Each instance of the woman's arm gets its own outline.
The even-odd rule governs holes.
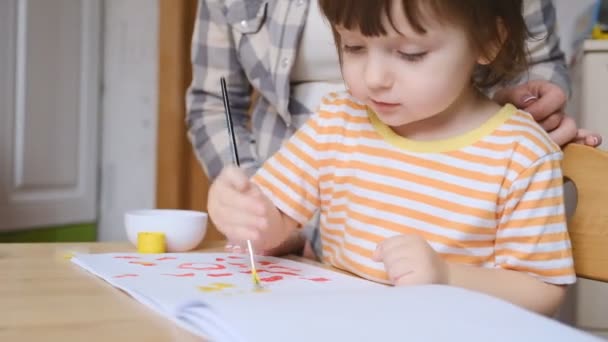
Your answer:
[[[259,166],[254,146],[254,140],[247,125],[249,119],[247,112],[250,105],[250,84],[239,63],[230,27],[225,17],[224,5],[221,1],[199,0],[197,14],[192,41],[192,81],[187,93],[187,122],[189,139],[204,170],[210,179],[214,179],[225,166],[232,164],[232,160],[220,87],[220,77],[226,77],[240,164],[250,176]]]
[[[527,48],[529,52],[529,70],[517,79],[502,87],[519,85],[532,80],[543,80],[551,82],[559,86],[563,90],[565,94],[570,94],[570,80],[567,66],[564,54],[560,47],[560,39],[557,33],[556,16],[556,11],[552,0],[524,0],[524,16],[528,29],[533,37],[527,41]]]

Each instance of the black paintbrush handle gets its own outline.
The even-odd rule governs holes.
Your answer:
[[[238,153],[232,118],[228,96],[225,78],[221,76],[220,82],[222,95],[225,111],[227,126],[230,139],[231,149],[233,157],[233,161],[236,166],[240,166],[239,158]]]

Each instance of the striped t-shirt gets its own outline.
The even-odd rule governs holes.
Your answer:
[[[324,262],[375,281],[389,283],[383,264],[372,260],[372,255],[378,243],[392,236],[411,233],[420,234],[446,261],[492,268],[500,268],[524,272],[550,283],[567,284],[575,281],[571,247],[566,225],[561,167],[562,152],[528,114],[508,105],[479,127],[463,135],[439,141],[427,142],[409,140],[396,134],[361,103],[346,93],[333,94],[324,99],[318,111],[308,121],[254,176],[253,180],[283,213],[304,225],[319,207]]]

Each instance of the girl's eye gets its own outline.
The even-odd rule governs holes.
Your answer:
[[[398,54],[401,58],[407,61],[414,62],[421,61],[427,54],[427,52],[409,53],[407,53],[401,52],[399,50]]]
[[[351,45],[343,45],[343,51],[349,53],[355,53],[363,51],[364,47],[363,46]]]

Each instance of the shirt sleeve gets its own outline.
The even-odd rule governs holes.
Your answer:
[[[517,77],[506,82],[501,83],[486,90],[486,94],[491,97],[497,90],[508,87],[515,86],[534,80],[545,80],[553,83],[557,85],[569,96],[571,93],[571,86],[568,68],[566,62],[565,55],[560,47],[560,39],[557,33],[556,16],[556,11],[552,0],[523,0],[524,5],[523,12],[527,27],[532,36],[527,40],[526,45],[528,52],[528,60],[529,68]]]
[[[520,174],[510,185],[500,215],[495,246],[495,258],[496,266],[503,268],[527,273],[549,283],[558,284],[567,284],[574,283],[576,278],[574,270],[571,246],[567,228],[563,195],[563,181],[561,167],[562,153],[560,151],[545,155]]]
[[[301,128],[270,158],[265,162],[256,174],[252,177],[252,181],[258,185],[266,196],[268,196],[278,209],[296,221],[302,226],[311,219],[320,205],[319,176],[319,161],[321,150],[319,116],[314,113]]]
[[[225,166],[233,163],[220,88],[220,77],[226,77],[228,94],[230,102],[233,123],[240,164],[248,174],[252,175],[259,166],[255,145],[255,140],[248,126],[251,87],[238,59],[236,47],[231,32],[231,26],[226,17],[225,5],[220,1],[200,0],[198,6],[191,47],[192,81],[187,91],[186,100],[187,111],[186,120],[188,135],[197,157],[209,179],[214,179]]]
[[[527,26],[533,37],[527,41],[527,48],[529,51],[529,62],[530,66],[528,74],[518,80],[517,84],[539,79],[549,81],[558,85],[569,95],[571,91],[569,74],[564,54],[560,47],[560,38],[557,33],[556,16],[556,11],[552,0],[524,0],[524,13]]]

